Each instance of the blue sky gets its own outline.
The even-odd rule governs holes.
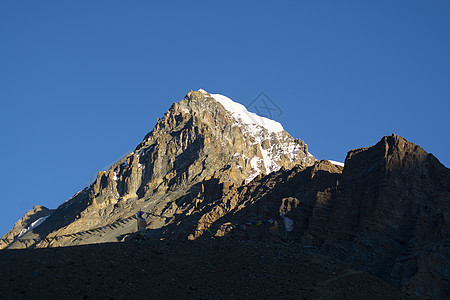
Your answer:
[[[445,166],[450,167],[449,103],[450,97],[450,1],[159,1],[1,1],[0,9],[0,154],[3,159],[0,177],[1,193],[0,234],[4,234],[28,210],[37,203],[54,209],[83,187],[94,174],[136,146],[174,102],[182,99],[188,91],[202,88],[210,92],[223,94],[247,106],[263,90],[283,112],[275,117],[293,137],[305,140],[315,157],[343,161],[348,150],[373,145],[385,135],[398,134],[432,152]]]

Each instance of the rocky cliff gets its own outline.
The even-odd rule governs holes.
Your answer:
[[[320,209],[320,217],[312,217],[312,225],[303,235],[308,241],[324,249],[326,253],[341,255],[346,259],[387,280],[394,281],[412,294],[440,298],[450,295],[450,170],[445,167],[431,154],[426,153],[422,148],[395,135],[385,137],[373,147],[354,150],[349,152],[345,162],[345,168],[337,186],[327,195],[328,199]]]
[[[268,239],[293,240],[370,272],[398,286],[411,295],[439,299],[444,298],[450,294],[450,223],[450,171],[431,154],[426,153],[422,148],[395,135],[385,137],[375,146],[353,150],[348,153],[344,168],[334,165],[327,161],[320,161],[305,169],[297,167],[273,173],[232,191],[203,215],[196,225],[199,230],[189,236],[191,239],[206,236],[211,232],[216,236],[230,235],[242,239]],[[292,232],[286,232],[279,214],[283,214],[293,220],[294,226]],[[276,220],[271,226],[256,226],[260,220]],[[243,224],[248,226],[223,226],[223,224]]]

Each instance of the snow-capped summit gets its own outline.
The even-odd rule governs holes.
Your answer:
[[[291,167],[296,164],[303,164],[310,165],[315,161],[314,157],[308,152],[307,147],[302,141],[293,139],[283,128],[279,122],[260,116],[255,113],[249,112],[245,106],[232,100],[229,98],[220,94],[211,94],[201,88],[198,92],[202,93],[205,97],[213,99],[222,105],[235,121],[233,125],[239,127],[243,135],[243,139],[246,140],[250,149],[257,149],[249,154],[240,150],[236,152],[235,156],[244,158],[246,164],[250,166],[249,174],[246,178],[247,181],[251,181],[257,176],[262,173],[267,174],[279,170],[282,166]],[[297,161],[300,157],[302,161]],[[238,165],[242,168],[242,163]]]
[[[241,122],[251,127],[262,127],[266,129],[270,133],[275,133],[279,132],[284,131],[283,127],[280,123],[265,117],[260,116],[255,113],[249,112],[245,106],[239,103],[235,102],[229,98],[225,96],[218,94],[210,94],[202,89],[198,90],[206,95],[209,95],[222,104],[225,109],[229,111],[236,120]]]

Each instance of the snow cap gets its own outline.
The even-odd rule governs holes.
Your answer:
[[[265,117],[260,116],[253,112],[249,112],[245,106],[239,103],[235,102],[229,98],[225,96],[218,94],[210,94],[213,99],[214,98],[217,101],[222,104],[225,109],[230,112],[234,119],[238,120],[245,124],[250,125],[256,125],[264,128],[270,133],[275,133],[279,132],[284,131],[283,126],[278,122]],[[199,89],[199,91],[205,94],[209,94],[209,93],[202,89]]]

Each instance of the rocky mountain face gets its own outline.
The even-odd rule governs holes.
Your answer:
[[[342,175],[337,186],[326,195],[327,200],[318,210],[320,218],[313,215],[311,227],[303,234],[306,240],[323,248],[325,252],[343,256],[348,260],[385,279],[396,282],[413,295],[442,298],[450,294],[450,170],[446,168],[432,155],[427,153],[420,147],[394,134],[384,138],[373,147],[354,150],[348,153]]]
[[[450,295],[450,216],[450,171],[431,154],[426,153],[422,148],[396,135],[383,137],[375,146],[349,151],[343,167],[325,160],[316,161],[303,141],[293,139],[278,123],[252,114],[241,105],[221,95],[213,95],[201,90],[189,92],[185,98],[172,106],[135,150],[103,172],[99,172],[94,183],[78,193],[55,210],[38,226],[30,227],[29,222],[15,227],[3,237],[2,248],[51,247],[132,240],[136,229],[136,222],[124,222],[117,226],[110,225],[134,215],[139,209],[147,213],[147,237],[177,240],[206,240],[212,237],[233,240],[258,240],[280,243],[292,243],[335,258],[371,273],[415,296],[439,299]],[[292,230],[286,230],[285,221],[280,215],[293,221]]]
[[[261,174],[267,174],[283,167],[288,168],[298,165],[305,167],[313,164],[315,159],[308,151],[307,146],[303,141],[294,139],[276,122],[256,115],[247,111],[245,107],[221,95],[212,95],[204,91],[190,91],[183,100],[174,104],[134,151],[113,165],[106,171],[98,173],[96,179],[92,185],[79,192],[55,210],[40,226],[27,231],[19,242],[13,242],[18,236],[18,230],[9,231],[3,238],[2,247],[16,248],[29,247],[47,247],[48,243],[45,238],[58,237],[107,225],[134,214],[140,209],[161,216],[157,221],[151,222],[150,228],[157,230],[163,227],[178,214],[189,214],[198,206],[201,199],[192,200],[196,188],[207,189],[217,200],[231,188],[248,182]],[[96,237],[79,237],[75,240],[67,239],[53,241],[52,246],[120,240],[125,235],[136,230],[134,225],[120,232],[116,231],[106,234],[100,239]]]
[[[289,170],[280,170],[232,191],[197,221],[197,228],[206,230],[195,231],[189,238],[208,237],[208,231],[217,236],[230,235],[240,239],[290,239],[351,264],[398,286],[411,295],[436,299],[446,298],[450,293],[450,170],[445,167],[431,154],[426,153],[422,148],[395,135],[385,137],[375,146],[353,150],[348,153],[344,168],[334,165],[327,161],[319,161],[307,168],[295,167]],[[285,232],[282,221],[278,217],[281,213],[293,220],[294,226],[292,232]],[[253,226],[260,220],[277,219],[275,223],[268,228],[264,226]],[[223,224],[247,224],[252,223],[244,229],[223,226]]]

